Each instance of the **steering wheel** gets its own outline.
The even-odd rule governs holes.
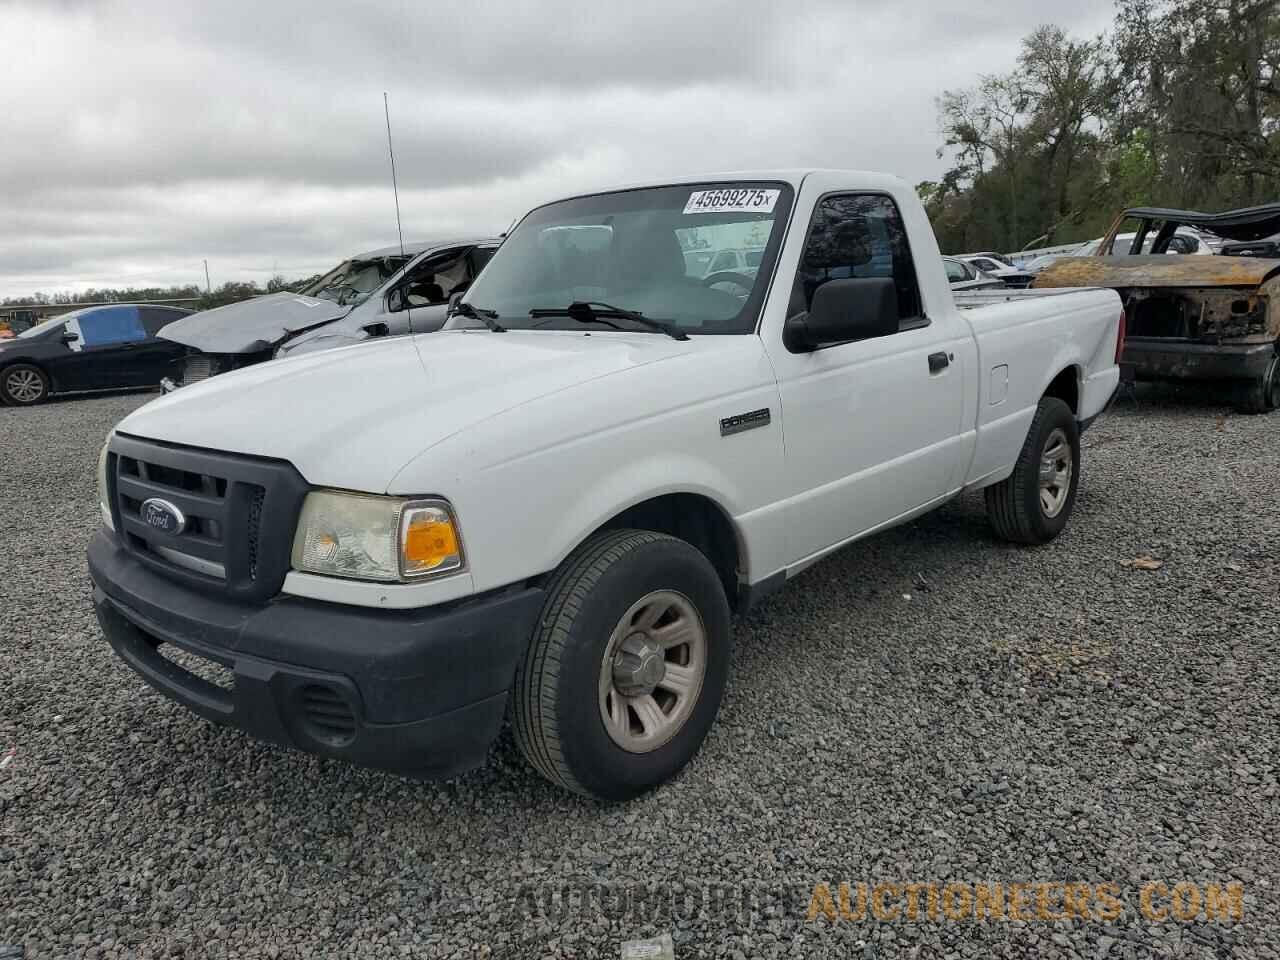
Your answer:
[[[742,293],[738,295],[740,299],[745,299],[750,293],[754,286],[754,278],[730,271],[721,271],[708,275],[700,280],[701,284],[709,288],[721,283],[728,283],[741,287]]]

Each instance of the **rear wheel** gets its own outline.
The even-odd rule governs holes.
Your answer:
[[[1057,536],[1066,525],[1074,505],[1080,474],[1079,430],[1074,415],[1065,402],[1052,396],[1041,399],[1012,474],[1003,481],[986,488],[985,497],[990,522],[997,535],[1012,542],[1028,544],[1045,543]]]
[[[1280,356],[1273,356],[1263,374],[1250,380],[1240,382],[1237,387],[1236,409],[1241,412],[1251,414],[1263,414],[1280,407]]]
[[[17,406],[28,406],[37,404],[47,399],[49,392],[49,379],[40,368],[29,364],[15,364],[0,370],[0,396],[5,402]]]
[[[725,687],[730,657],[729,609],[721,581],[708,559],[689,543],[654,531],[608,531],[592,538],[564,562],[550,580],[545,605],[529,649],[517,671],[512,700],[513,727],[522,752],[543,776],[566,789],[604,801],[631,798],[671,778],[694,757],[714,719]]]

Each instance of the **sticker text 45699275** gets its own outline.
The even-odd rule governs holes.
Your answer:
[[[739,188],[729,188],[692,191],[682,213],[687,214],[726,213],[768,213],[773,211],[780,193],[779,189]]]

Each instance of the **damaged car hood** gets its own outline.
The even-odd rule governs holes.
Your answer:
[[[608,336],[547,332],[452,331],[412,337],[376,340],[354,346],[255,365],[195,384],[146,404],[119,424],[120,433],[207,449],[288,460],[314,485],[381,492],[402,467],[431,447],[474,424],[521,405],[584,383],[709,348],[705,340],[676,341],[654,333]],[[379,491],[370,489],[370,476],[384,477]]]
[[[209,353],[233,354],[240,353],[256,353],[270,349],[291,335],[340,319],[353,309],[353,305],[344,306],[330,300],[284,292],[262,296],[196,313],[167,325],[158,333],[161,338]]]
[[[1066,287],[1095,287],[1118,288],[1151,287],[1173,288],[1180,287],[1256,287],[1280,271],[1280,260],[1216,256],[1152,255],[1151,256],[1063,257],[1040,272],[1032,285],[1037,288]]]

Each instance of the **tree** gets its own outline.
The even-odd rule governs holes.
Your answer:
[[[1019,248],[1031,241],[1046,244],[1097,237],[1120,208],[1137,204],[1222,209],[1280,199],[1280,2],[1276,0],[1119,0],[1111,35],[1090,40],[1075,38],[1056,26],[1043,26],[1024,38],[1016,66],[1009,74],[980,77],[974,88],[944,92],[937,100],[943,155],[952,161],[940,180],[919,187],[943,249]]]

